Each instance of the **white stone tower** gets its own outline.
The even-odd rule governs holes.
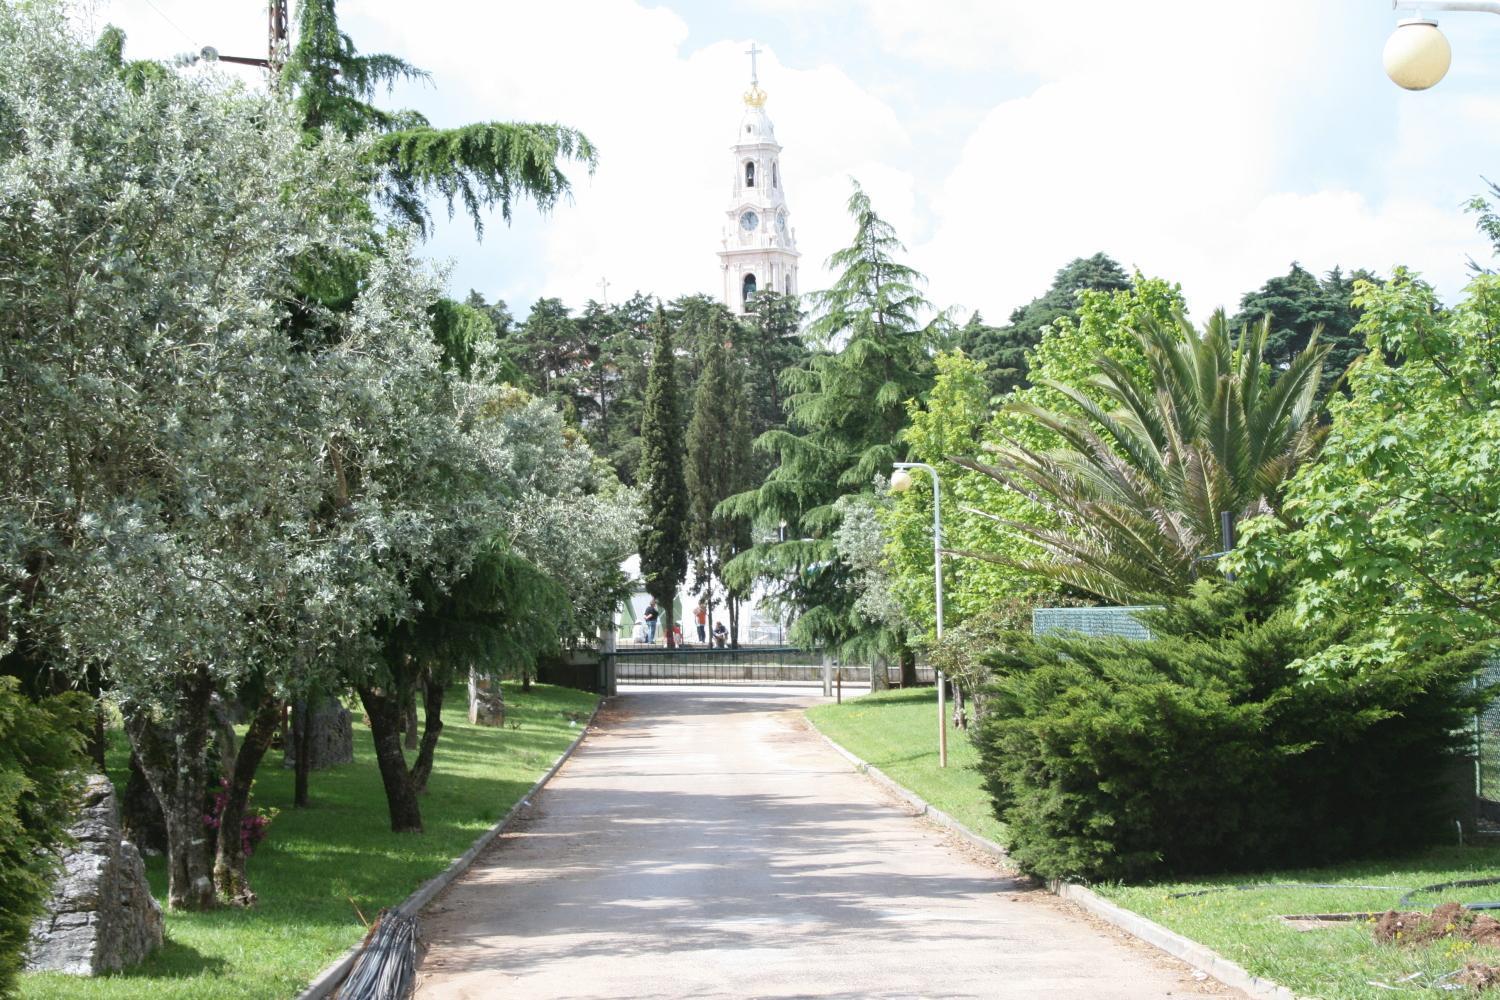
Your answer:
[[[733,183],[720,256],[723,279],[723,303],[739,315],[750,310],[750,300],[757,291],[773,290],[786,295],[798,293],[797,262],[799,255],[785,202],[779,166],[780,145],[776,141],[772,122],[763,110],[768,96],[757,84],[756,57],[760,51],[753,43],[748,53],[751,57],[751,87],[743,96],[745,108],[732,152]]]

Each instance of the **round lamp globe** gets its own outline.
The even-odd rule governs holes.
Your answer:
[[[911,488],[913,481],[909,473],[905,469],[895,471],[890,480],[890,491],[897,493],[901,493],[905,492]]]
[[[1451,65],[1451,46],[1434,21],[1423,19],[1401,21],[1383,49],[1383,62],[1386,73],[1394,83],[1407,90],[1418,91],[1428,89],[1442,80]]]

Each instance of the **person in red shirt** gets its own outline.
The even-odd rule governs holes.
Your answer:
[[[694,614],[696,625],[697,637],[699,642],[706,644],[707,640],[706,626],[707,620],[707,612],[704,603],[700,600],[697,604],[694,610]]]

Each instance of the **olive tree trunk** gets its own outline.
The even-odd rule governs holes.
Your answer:
[[[202,817],[208,790],[209,752],[213,723],[210,700],[214,689],[207,667],[200,665],[179,680],[169,720],[156,719],[144,706],[124,706],[125,730],[151,790],[161,807],[167,837],[168,907],[177,910],[207,910],[216,904],[212,868],[213,854],[210,836]]]
[[[309,693],[300,701],[295,703],[292,709],[292,738],[294,779],[294,808],[306,808],[309,804],[309,779],[311,768],[313,726],[315,694]]]
[[[241,829],[255,774],[270,745],[283,711],[283,705],[279,699],[267,694],[263,698],[236,753],[217,832],[214,877],[216,889],[223,900],[234,905],[251,906],[256,898],[250,887],[246,871],[246,860]]]
[[[387,801],[392,832],[422,832],[423,828],[418,794],[407,766],[403,748],[406,699],[402,692],[362,685],[357,689],[370,722],[377,760]]]
[[[422,737],[417,756],[411,770],[411,779],[417,794],[425,793],[428,780],[432,772],[435,751],[443,726],[441,715],[446,685],[435,679],[430,671],[424,684],[423,696],[425,713]]]

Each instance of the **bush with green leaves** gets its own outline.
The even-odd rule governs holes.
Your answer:
[[[1298,662],[1358,631],[1349,619],[1302,624],[1274,592],[1203,581],[1188,596],[1146,616],[1153,640],[1101,640],[1075,636],[1024,638],[996,648],[985,718],[976,735],[986,787],[1007,830],[1007,849],[1024,870],[1047,878],[1130,879],[1316,864],[1419,847],[1453,831],[1455,786],[1474,709],[1483,696],[1470,682],[1486,651],[1476,646],[1441,649],[1383,673],[1305,675]]]
[[[81,787],[85,759],[81,741],[87,727],[87,698],[72,694],[35,703],[20,692],[15,678],[0,677],[0,996],[11,996],[17,975],[22,969],[32,920],[39,915],[50,894],[60,846],[64,843]]]

